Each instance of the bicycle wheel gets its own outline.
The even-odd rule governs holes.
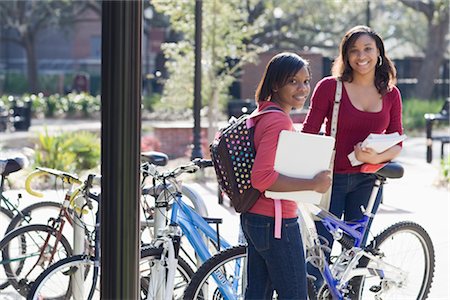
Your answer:
[[[79,293],[81,299],[100,299],[100,278],[96,277],[94,270],[95,259],[80,255],[69,257],[57,262],[42,273],[36,280],[27,298],[29,300],[38,300],[74,299],[74,293]],[[140,299],[147,299],[149,281],[151,274],[151,268],[148,267],[160,261],[162,249],[158,248],[148,248],[141,251],[140,270]],[[186,262],[181,259],[179,259],[175,279],[173,299],[182,299],[183,292],[193,274],[192,270]],[[83,270],[81,274],[85,273],[83,282],[76,279],[75,275],[77,270]]]
[[[157,263],[160,263],[163,248],[158,248],[148,247],[150,248],[145,248],[141,251],[140,272],[140,299],[154,299],[156,297],[152,295],[148,298],[149,288],[148,290],[149,285],[152,275],[152,270],[151,266]],[[173,285],[173,292],[172,299],[177,300],[183,299],[183,295],[185,290],[194,274],[194,272],[187,262],[179,256],[178,259],[178,263],[175,275],[175,279]],[[158,288],[156,288],[154,292],[157,292]]]
[[[77,255],[65,258],[55,263],[44,271],[37,277],[28,294],[26,299],[70,299],[72,291],[75,290],[82,296],[78,299],[87,299],[94,282],[94,267],[95,261],[93,257],[88,257],[84,255]],[[77,278],[77,271],[81,271],[78,274],[84,274],[84,279],[80,280]]]
[[[244,299],[244,295],[246,284],[246,246],[236,246],[220,252],[209,259],[199,268],[192,278],[190,283],[186,289],[183,299],[187,300],[200,299],[216,300],[221,299],[229,299],[231,298],[224,295],[226,291],[230,293],[232,299]]]
[[[44,270],[52,263],[73,254],[70,244],[63,235],[57,240],[58,232],[54,229],[45,225],[34,224],[22,227],[16,229],[7,234],[0,242],[1,260],[1,264],[4,269],[5,278],[20,294],[24,296],[28,293],[30,285],[38,276]]]
[[[2,238],[7,231],[7,227],[10,223],[14,216],[14,215],[12,212],[5,208],[0,206],[0,233]]]
[[[368,247],[368,249],[385,262],[399,269],[407,275],[405,281],[397,284],[387,279],[381,279],[377,276],[367,276],[361,279],[361,283],[356,285],[355,295],[359,295],[359,299],[374,299],[377,294],[379,299],[426,299],[431,287],[434,271],[435,263],[434,250],[431,239],[428,234],[420,225],[410,222],[400,222],[391,226],[378,235],[374,239]],[[363,267],[371,268],[373,262],[365,260],[359,264]]]
[[[6,235],[7,225],[10,224],[10,223],[14,216],[12,212],[3,207],[0,207],[0,235],[2,239],[5,233]],[[6,278],[1,278],[7,276],[1,276],[0,274],[0,290],[2,290],[7,287],[9,283]],[[0,269],[2,269],[1,265]]]
[[[6,231],[9,232],[14,229],[21,226],[33,224],[47,224],[50,216],[56,218],[59,211],[62,205],[63,204],[55,202],[49,201],[44,202],[40,202],[30,205],[25,208],[11,220]]]

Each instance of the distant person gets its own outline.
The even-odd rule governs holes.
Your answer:
[[[241,222],[243,231],[248,243],[247,287],[245,293],[245,299],[271,299],[275,290],[278,295],[278,299],[307,299],[307,287],[306,266],[299,226],[297,222],[297,204],[293,201],[285,200],[281,201],[265,197],[264,191],[268,190],[283,192],[305,190],[313,190],[320,193],[327,191],[331,184],[330,171],[323,171],[319,173],[312,179],[303,179],[284,176],[274,170],[275,157],[279,135],[282,130],[294,130],[289,114],[294,107],[301,110],[310,92],[310,84],[311,76],[308,63],[295,53],[281,53],[274,56],[267,65],[256,91],[257,110],[261,111],[271,107],[277,108],[282,112],[273,112],[255,117],[254,141],[256,150],[256,155],[251,175],[251,182],[253,187],[262,192],[255,204],[246,212],[241,214]],[[276,213],[281,210],[281,227],[275,227]]]
[[[321,80],[316,86],[311,99],[311,107],[304,123],[302,132],[317,134],[326,118],[326,135],[330,135],[331,119],[337,79],[343,82],[341,101],[337,123],[336,146],[331,202],[329,211],[339,218],[343,217],[345,221],[358,220],[363,218],[361,206],[366,207],[375,181],[375,175],[360,172],[360,166],[352,166],[347,156],[354,150],[358,161],[365,163],[376,164],[390,161],[399,155],[401,148],[401,144],[396,145],[381,153],[376,153],[373,149],[361,147],[361,143],[370,133],[387,134],[396,132],[403,134],[402,121],[402,102],[400,93],[395,85],[396,77],[396,70],[392,62],[386,55],[382,38],[370,28],[365,26],[355,26],[347,32],[340,43],[339,54],[332,67],[332,77],[327,77]],[[331,247],[334,239],[321,222],[316,222],[319,235],[325,237]],[[319,279],[315,283],[316,288],[320,288],[323,282],[318,269],[309,272]],[[380,201],[382,192],[380,189],[373,211],[376,214]],[[366,234],[363,245],[367,238]]]
[[[78,93],[83,93],[81,92],[87,93],[89,90],[89,86],[88,79],[87,75],[83,74],[77,74],[74,78],[72,87],[72,91]]]

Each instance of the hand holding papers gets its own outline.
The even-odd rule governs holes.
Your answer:
[[[308,179],[313,178],[316,174],[329,168],[332,153],[334,145],[334,138],[327,136],[316,135],[290,131],[281,131],[279,139],[276,153],[274,169],[281,174],[292,177]],[[322,194],[312,191],[280,192],[266,191],[264,196],[276,199],[282,199],[319,204],[322,196]]]
[[[381,153],[385,151],[393,146],[406,139],[406,135],[401,135],[397,132],[389,134],[369,134],[367,138],[362,142],[361,146],[374,149],[377,153]],[[363,163],[357,160],[354,151],[347,156],[353,166],[357,166],[363,164]]]

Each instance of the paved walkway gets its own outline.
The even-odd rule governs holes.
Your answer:
[[[410,138],[404,142],[404,149],[398,160],[405,167],[405,175],[402,179],[392,180],[385,187],[384,201],[373,223],[372,230],[374,235],[391,224],[404,220],[412,220],[421,224],[428,232],[432,238],[435,250],[436,265],[433,284],[429,299],[450,299],[449,284],[449,259],[450,255],[449,238],[450,234],[449,217],[449,186],[437,187],[436,184],[439,178],[439,158],[440,146],[435,142],[434,149],[434,159],[432,164],[426,164],[425,159],[425,138],[420,138]],[[239,221],[238,215],[227,204],[217,205],[217,184],[212,181],[205,183],[189,182],[204,197],[210,217],[221,217],[225,220],[220,232],[230,241],[237,241],[237,236]],[[81,121],[68,123],[63,120],[46,124],[49,131],[60,130],[99,129],[101,124],[97,121],[89,122]],[[0,133],[0,144],[16,144],[21,140],[36,134],[43,130],[43,124],[33,122],[30,132]]]

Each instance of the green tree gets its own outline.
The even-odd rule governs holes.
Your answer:
[[[70,23],[84,8],[81,2],[66,0],[12,0],[8,1],[0,1],[0,26],[1,32],[7,32],[8,34],[0,35],[1,42],[12,42],[24,48],[27,60],[27,77],[30,93],[36,93],[39,91],[38,74],[36,52],[36,40],[40,32],[48,28]]]
[[[290,1],[279,0],[275,1],[266,1],[268,9],[282,11],[282,16],[278,19],[273,17],[267,20],[264,30],[253,37],[253,42],[259,45],[267,45],[271,48],[311,50],[319,51],[326,56],[336,57],[339,43],[344,33],[353,26],[367,23],[383,36],[387,51],[391,57],[401,58],[407,56],[413,56],[422,55],[424,59],[418,74],[415,96],[422,99],[427,99],[431,98],[434,82],[444,58],[449,55],[448,43],[449,39],[449,0],[386,0],[382,1],[370,0],[363,1],[347,0],[336,1],[332,0],[324,0],[313,2],[306,0]],[[370,19],[367,15],[368,5],[370,9]]]
[[[220,101],[227,99],[229,87],[235,79],[241,67],[245,64],[255,62],[258,53],[262,51],[262,47],[250,43],[251,37],[258,33],[262,28],[260,24],[262,14],[249,23],[250,13],[261,1],[251,1],[231,0],[225,1],[212,0],[203,2],[202,51],[202,101],[208,108],[209,138],[217,130],[217,112]],[[174,1],[156,0],[151,2],[157,11],[169,16],[172,30],[182,34],[184,40],[163,44],[163,50],[168,61],[166,65],[170,75],[165,84],[162,100],[166,106],[184,108],[186,103],[193,104],[194,74],[194,48],[195,18],[194,13],[195,1]]]
[[[418,83],[415,92],[416,97],[422,99],[430,99],[433,91],[434,81],[438,74],[439,68],[441,65],[445,55],[448,50],[448,44],[449,40],[448,36],[449,32],[449,0],[400,0],[402,4],[425,16],[427,24],[426,31],[426,43],[422,47],[422,51],[424,55],[424,59],[418,74]]]

